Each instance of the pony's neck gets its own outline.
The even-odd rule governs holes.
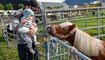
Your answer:
[[[104,42],[100,40],[96,38],[95,38],[84,32],[79,29],[77,29],[75,35],[74,45],[75,47],[76,48],[82,53],[88,56],[98,56],[101,52],[101,51],[104,47],[102,43]]]

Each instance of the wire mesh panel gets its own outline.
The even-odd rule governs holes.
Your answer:
[[[86,60],[91,60],[91,59],[87,57],[75,49],[76,50],[70,51],[72,50],[72,46],[68,45],[67,42],[63,42],[58,39],[54,37],[50,36],[50,40],[49,44],[50,48],[49,47],[50,52],[49,50],[50,56],[50,60],[83,60],[81,59]]]
[[[50,48],[49,47],[50,52],[49,50],[50,56],[50,60],[69,60],[70,58],[70,50],[69,50],[62,45],[56,40],[50,40],[49,44]],[[65,42],[64,41],[64,43],[65,43]]]
[[[7,47],[13,46],[16,47],[16,33],[14,31],[10,30],[10,26],[9,28],[10,24],[10,21],[5,20],[1,20],[1,29],[3,36],[6,41]]]

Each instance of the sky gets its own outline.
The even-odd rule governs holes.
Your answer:
[[[66,0],[64,0],[36,0],[39,2],[62,2]]]

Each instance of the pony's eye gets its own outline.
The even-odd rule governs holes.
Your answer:
[[[64,28],[61,29],[63,30],[68,30],[68,27],[64,27]]]
[[[62,30],[67,30],[64,28],[62,28]]]

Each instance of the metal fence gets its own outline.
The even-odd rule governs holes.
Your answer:
[[[101,38],[99,37],[104,36],[105,29],[104,31],[105,24],[104,26],[105,22],[105,19],[104,21],[105,17],[105,8],[103,7],[97,7],[95,8],[81,8],[77,9],[63,10],[58,10],[46,11],[46,15],[49,16],[49,14],[54,15],[53,18],[54,19],[49,19],[49,18],[45,20],[49,20],[47,22],[47,24],[58,24],[62,22],[69,21],[75,24],[82,30],[97,29],[97,33],[99,34],[96,34],[96,37]],[[55,18],[58,17],[57,19]],[[101,31],[101,35],[100,33]],[[54,17],[55,16],[57,17]]]
[[[105,8],[104,7],[96,7],[96,8],[79,8],[79,9],[69,9],[69,10],[50,10],[50,11],[45,11],[45,17],[47,18],[45,20],[46,20],[46,23],[48,26],[49,24],[58,24],[63,22],[68,21],[72,22],[72,23],[76,24],[80,29],[83,30],[89,33],[89,34],[91,34],[92,36],[97,37],[97,38],[102,39],[102,40],[105,39],[104,35],[105,36],[105,25],[104,25],[105,24],[105,20],[104,20],[105,19]],[[57,53],[55,54],[55,57],[53,56],[53,59],[51,58],[49,58],[53,60],[55,58],[55,60],[61,60],[62,59],[62,60],[69,60],[69,58],[66,56],[66,53],[67,51],[66,50],[67,50],[67,48],[64,50],[62,49],[63,52],[58,54],[58,52],[60,52],[60,50],[56,49],[58,51]],[[50,56],[54,55],[50,52],[51,51],[51,49],[49,49],[50,50],[49,52],[49,55],[48,55],[50,57]],[[65,53],[65,55],[62,55],[62,53]],[[61,49],[60,46],[58,45],[59,46],[59,49]],[[61,56],[64,56],[60,59]],[[52,50],[53,50],[54,53],[54,50],[53,49],[55,49],[53,48]],[[53,43],[58,44],[54,42]],[[65,46],[63,45],[63,47],[62,48]],[[59,54],[61,55],[60,57]],[[67,57],[65,58],[65,57]],[[66,52],[65,51],[66,51]],[[56,54],[57,54],[57,55]],[[76,54],[77,55],[77,54]],[[63,59],[62,59],[63,58]],[[68,59],[67,59],[68,58]]]
[[[45,10],[41,10],[43,11],[39,13],[41,14],[37,14],[34,16],[38,17],[39,20],[37,24],[38,24],[39,31],[37,35],[38,41],[39,42],[42,44],[38,45],[39,50],[39,54],[40,60],[68,60],[72,59],[70,57],[73,55],[69,53],[71,52],[69,51],[71,48],[68,44],[63,42],[59,40],[54,38],[50,38],[50,41],[48,42],[44,40],[46,39],[43,39],[47,36],[46,33],[46,29],[45,29],[47,25],[52,24],[58,24],[66,21],[70,21],[75,24],[78,25],[78,26],[80,29],[85,31],[89,33],[94,33],[90,35],[92,35],[99,38],[104,39],[105,37],[104,38],[105,34],[104,34],[105,32],[104,27],[105,27],[104,23],[105,24],[104,18],[105,20],[105,11],[104,13],[105,8],[101,7],[96,7],[98,8],[81,8],[77,9],[63,10],[51,10],[49,11]],[[14,31],[13,33],[15,34],[12,34],[8,32],[7,31],[8,27],[7,29],[7,24],[8,24],[7,20],[3,19],[5,20],[1,20],[1,24],[3,36],[5,39],[8,47],[12,46],[16,46],[16,36]],[[88,59],[87,57],[83,55],[79,52],[77,54],[77,49],[76,52],[74,50],[74,54],[78,56],[83,59]],[[94,31],[96,32],[93,32]]]
[[[85,60],[92,60],[81,53],[77,50],[76,49],[72,52],[69,51],[72,49],[72,46],[68,45],[67,43],[60,40],[54,37],[50,36],[49,50],[49,54],[50,52],[49,56],[50,54],[49,58],[50,56],[49,60],[71,60],[69,59],[77,60],[75,59],[79,60],[77,59],[82,60],[82,59]]]

